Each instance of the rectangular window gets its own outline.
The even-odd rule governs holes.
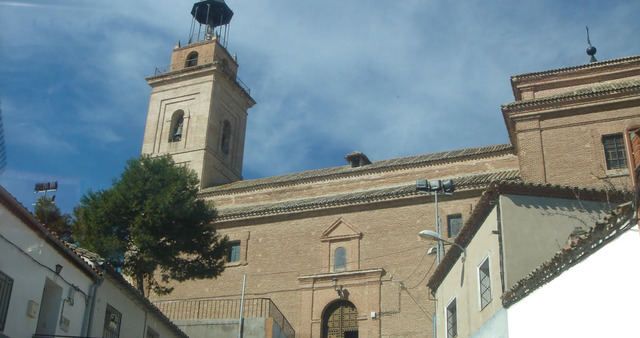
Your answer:
[[[489,258],[487,257],[484,261],[478,268],[479,287],[480,299],[480,306],[482,310],[490,303],[492,299],[491,290],[490,273]]]
[[[103,338],[119,338],[119,333],[121,324],[122,314],[114,308],[109,305],[107,305],[104,324],[104,329]]]
[[[457,312],[456,299],[453,299],[446,308],[446,320],[447,338],[452,338],[457,337]]]
[[[462,219],[462,215],[460,214],[455,214],[451,215],[447,215],[447,221],[448,237],[453,237],[457,236],[459,232],[463,225]]]
[[[159,334],[152,329],[153,328],[147,327],[147,329],[146,338],[159,338]]]
[[[6,318],[8,314],[8,310],[12,288],[13,283],[13,279],[8,276],[0,271],[0,331],[4,330],[6,322]]]
[[[227,262],[230,263],[235,262],[239,262],[240,260],[240,256],[241,242],[239,241],[232,241],[228,243]]]
[[[607,170],[618,169],[623,169],[627,167],[626,159],[626,155],[624,143],[623,136],[622,134],[603,135],[602,139],[605,155]]]

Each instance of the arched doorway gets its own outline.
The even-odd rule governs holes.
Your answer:
[[[350,302],[345,300],[339,300],[328,305],[323,314],[322,323],[322,338],[357,338],[358,334],[357,317],[358,315],[356,307]]]

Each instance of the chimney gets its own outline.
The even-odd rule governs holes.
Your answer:
[[[366,165],[371,164],[371,162],[365,154],[357,151],[353,151],[355,152],[350,153],[345,156],[345,158],[352,168],[360,167]]]

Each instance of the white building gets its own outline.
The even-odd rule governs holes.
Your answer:
[[[506,311],[500,295],[520,294],[530,289],[521,281],[544,262],[551,260],[567,243],[567,239],[574,235],[588,233],[597,220],[615,205],[631,198],[626,194],[603,190],[592,190],[567,187],[518,183],[493,183],[475,207],[473,213],[454,242],[465,251],[451,247],[427,284],[436,298],[436,336],[440,338],[467,337],[516,337],[509,330],[511,326],[511,311]],[[544,321],[532,320],[523,314],[520,325],[538,326],[538,336],[551,336]],[[595,289],[584,289],[582,296],[593,302]],[[563,299],[545,299],[546,304],[537,304],[551,308]],[[598,313],[606,310],[592,307],[588,310]],[[524,311],[540,311],[540,308],[528,308]],[[531,332],[528,328],[523,326],[523,332]],[[563,321],[565,317],[557,317],[556,321]]]
[[[148,338],[171,337],[187,337],[154,306],[109,266],[102,267],[84,258],[49,232],[13,196],[0,186],[0,337],[20,338],[69,336],[78,337],[141,337]]]
[[[510,338],[549,337],[580,337],[584,338],[619,337],[640,337],[637,320],[640,309],[640,270],[637,259],[640,255],[640,237],[637,222],[633,217],[633,211],[630,204],[621,208],[604,224],[599,224],[586,234],[578,238],[571,247],[561,251],[552,259],[543,264],[531,274],[519,282],[503,296],[503,304],[506,309],[506,314],[502,316]]]

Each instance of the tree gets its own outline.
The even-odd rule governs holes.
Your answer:
[[[45,196],[43,196],[37,199],[34,212],[37,219],[49,230],[57,234],[62,239],[69,242],[71,235],[72,219],[69,214],[62,214],[60,210],[55,203],[53,198]]]
[[[219,236],[212,224],[215,214],[214,208],[197,197],[199,183],[196,174],[187,168],[175,165],[171,158],[142,156],[138,159],[130,160],[121,176],[110,189],[87,193],[74,211],[76,219],[74,235],[82,247],[95,251],[117,267],[121,267],[124,273],[133,277],[137,288],[144,296],[146,287],[159,294],[167,294],[173,290],[165,284],[170,280],[184,281],[184,280],[216,277],[223,271],[228,239]]]

